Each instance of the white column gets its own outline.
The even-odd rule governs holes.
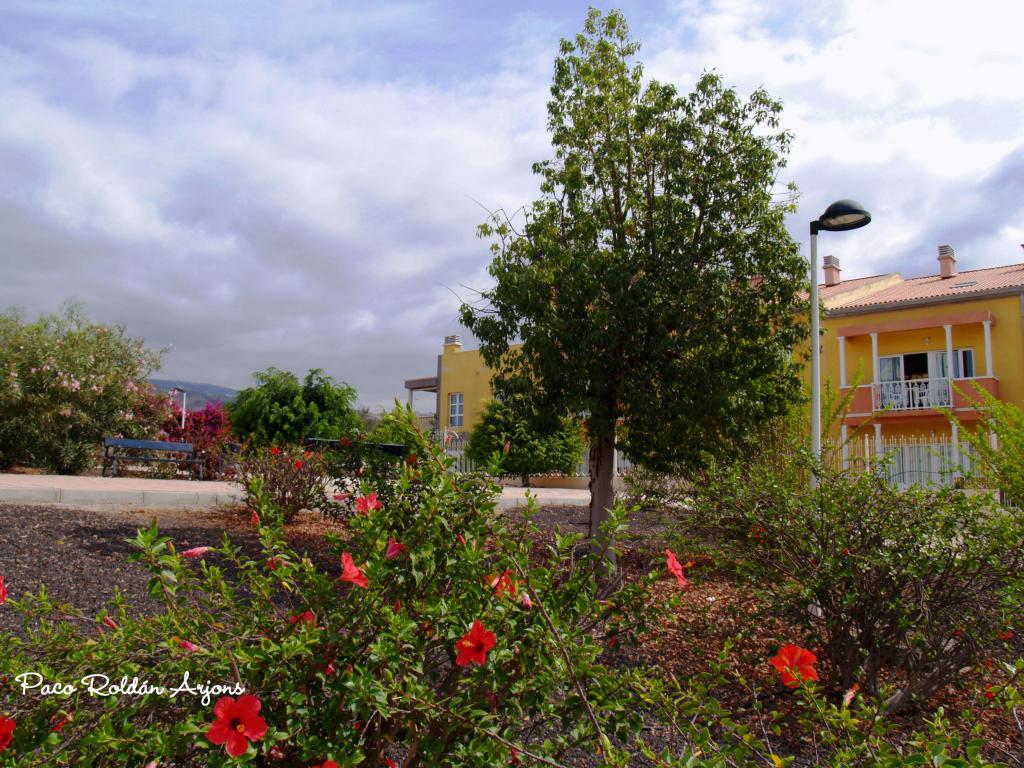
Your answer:
[[[947,378],[952,379],[954,375],[953,348],[952,333],[952,325],[944,325],[946,348],[946,367]]]
[[[877,422],[874,424],[875,436],[875,446],[876,460],[884,455],[882,436],[882,424]]]
[[[872,366],[873,383],[880,383],[879,357],[878,350],[878,333],[871,333],[872,349]]]
[[[989,435],[990,445],[993,451],[998,450],[998,442],[996,433],[992,430]]]
[[[411,410],[413,403],[413,391],[411,388],[407,390],[408,394],[408,405]]]
[[[844,389],[847,385],[846,365],[845,344],[845,337],[839,335],[838,339],[840,378],[840,387]]]
[[[994,377],[993,366],[993,361],[991,335],[991,320],[983,320],[986,366],[986,376],[990,377]]]
[[[841,427],[842,457],[843,467],[844,471],[849,469],[849,456],[848,433],[848,426],[844,424]],[[842,342],[842,337],[840,337],[840,342]]]

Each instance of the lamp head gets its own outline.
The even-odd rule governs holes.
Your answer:
[[[871,214],[861,205],[854,200],[844,199],[831,204],[820,217],[817,223],[819,229],[827,231],[846,231],[856,229],[867,225],[871,220]]]

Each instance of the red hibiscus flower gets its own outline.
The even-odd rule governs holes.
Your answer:
[[[385,759],[385,765],[389,768],[397,768],[397,764],[396,763],[393,759],[389,758]]]
[[[364,574],[354,563],[350,553],[344,551],[342,558],[343,571],[340,580],[353,583],[364,588],[368,588],[368,579]]]
[[[266,564],[268,569],[273,571],[280,567],[286,566],[288,563],[282,557],[273,556],[268,559]]]
[[[4,604],[7,599],[7,589],[6,589],[4,577],[0,574],[0,605]]]
[[[260,525],[260,518],[257,512],[253,510],[250,520],[251,524],[258,526]]]
[[[0,716],[0,753],[7,748],[11,741],[13,732],[16,726],[16,722],[3,716]]]
[[[496,634],[485,629],[480,620],[475,620],[470,630],[457,642],[456,647],[458,651],[456,662],[457,666],[465,666],[471,663],[476,663],[482,666],[486,663],[486,655],[494,646],[496,642]]]
[[[339,768],[338,764],[334,761],[329,759],[320,764],[312,767],[314,768]]]
[[[304,452],[304,456],[306,459],[310,459],[312,455],[311,451],[308,451],[308,450]]]
[[[417,454],[413,453],[408,456],[407,462],[410,466],[415,465],[418,459]]]
[[[984,694],[985,698],[991,700],[995,697],[997,689],[996,685],[989,685],[985,690]]]
[[[180,553],[182,557],[189,558],[194,558],[201,557],[207,554],[212,548],[208,546],[200,546],[185,550]]]
[[[817,660],[815,654],[810,651],[789,643],[780,648],[778,654],[769,661],[781,674],[784,685],[791,687],[797,687],[804,681],[810,680],[817,681],[819,676],[813,666]]]
[[[189,641],[181,639],[178,643],[179,647],[185,650],[193,653],[201,651],[200,647]]]
[[[250,741],[258,741],[266,735],[267,725],[265,721],[259,714],[262,702],[255,696],[247,694],[237,698],[227,696],[220,698],[214,708],[215,721],[210,725],[206,735],[210,742],[217,745],[225,744],[228,756],[238,757],[246,752]]]
[[[344,437],[339,439],[339,444],[343,447],[348,447],[353,442],[348,438]]]
[[[505,569],[500,575],[496,575],[492,574],[488,577],[490,585],[498,596],[503,596],[507,594],[514,599],[517,593],[517,586],[515,581],[511,577],[509,569]]]
[[[371,511],[380,509],[384,506],[378,498],[376,492],[372,492],[365,496],[358,497],[356,504],[357,512],[361,514],[367,514]]]
[[[107,616],[102,619],[102,624],[107,627],[113,630],[118,629],[118,625],[113,619]]]
[[[512,765],[517,765],[521,764],[520,753],[517,748],[513,747],[511,750],[510,763]]]
[[[309,626],[314,626],[316,623],[316,616],[311,610],[307,610],[302,613],[293,615],[288,618],[288,622],[291,624],[295,624],[299,622],[302,622]]]
[[[62,732],[67,723],[71,721],[71,716],[62,716],[51,728],[51,732]]]
[[[387,549],[384,557],[389,560],[399,557],[402,554],[407,551],[407,546],[393,539],[389,539]]]
[[[685,564],[681,565],[674,554],[671,549],[666,549],[665,552],[667,560],[667,566],[668,570],[677,580],[682,589],[688,589],[688,583],[684,574],[684,569],[693,567],[694,563],[690,561]]]
[[[277,447],[276,446],[271,448],[271,454],[276,456],[281,454],[281,450]]]
[[[1011,640],[1014,636],[1013,630],[1007,628],[997,633],[997,638],[1002,641],[1007,641]],[[2,586],[2,579],[0,579],[0,586]]]
[[[300,460],[295,460],[294,465],[295,469],[301,469],[302,467],[302,461]]]

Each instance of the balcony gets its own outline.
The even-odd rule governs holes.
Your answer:
[[[860,385],[851,391],[850,387],[840,388],[841,397],[851,396],[848,415],[843,419],[847,426],[857,426],[869,417],[881,422],[944,419],[939,409],[951,409],[961,421],[973,421],[979,417],[975,402],[980,398],[974,387],[982,389],[999,399],[999,381],[994,377],[939,378],[891,381]]]
[[[949,408],[954,401],[950,378],[932,378],[901,381],[889,381],[872,384],[873,410],[914,411],[938,408]]]

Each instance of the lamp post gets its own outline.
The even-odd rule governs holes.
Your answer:
[[[870,212],[854,200],[844,199],[831,204],[818,219],[810,222],[810,244],[811,262],[810,266],[811,302],[811,429],[812,451],[815,459],[821,459],[821,402],[819,313],[817,237],[819,231],[847,231],[866,226],[871,220]],[[811,488],[817,487],[817,475],[811,472]]]
[[[187,394],[185,390],[179,387],[174,387],[171,393],[181,393],[182,397],[181,422],[181,428],[183,432],[185,428],[186,410]]]

